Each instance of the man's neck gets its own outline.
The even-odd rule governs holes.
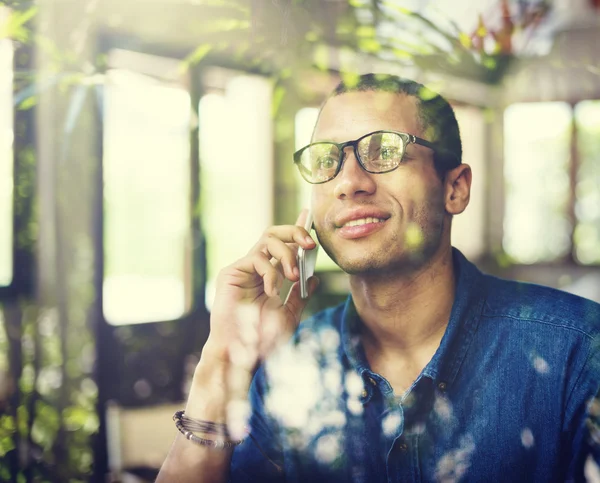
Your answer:
[[[455,294],[455,281],[451,246],[443,251],[436,253],[426,265],[408,274],[401,274],[381,276],[362,276],[356,275],[351,277],[351,288],[354,305],[363,323],[361,338],[367,354],[376,355],[378,360],[392,360],[417,361],[425,358],[425,365],[438,347],[448,322]]]

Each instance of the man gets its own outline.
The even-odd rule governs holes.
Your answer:
[[[197,368],[184,416],[177,421],[189,439],[178,437],[161,471],[159,481],[339,482],[436,481],[579,481],[595,470],[592,455],[597,449],[598,334],[599,305],[549,288],[500,280],[482,274],[450,245],[451,218],[467,208],[472,172],[461,160],[460,138],[454,114],[445,100],[417,83],[392,76],[366,75],[355,86],[340,85],[322,107],[311,144],[294,155],[303,178],[314,184],[312,202],[314,225],[321,246],[350,277],[351,294],[346,303],[319,313],[298,326],[304,304],[296,282],[284,303],[279,295],[283,278],[297,282],[296,246],[312,249],[315,245],[303,226],[306,213],[292,226],[270,227],[247,256],[220,272],[209,337]],[[234,448],[213,448],[240,437],[245,440]],[[239,430],[249,413],[249,435]],[[318,284],[313,277],[308,287],[311,295]],[[251,379],[250,409],[245,402]]]

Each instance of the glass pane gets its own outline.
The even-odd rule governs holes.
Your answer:
[[[568,220],[570,143],[571,139],[571,109],[568,104],[559,102],[515,104],[507,108],[504,116],[505,190],[506,191],[503,248],[516,262],[527,264],[554,260],[569,253],[571,227]]]
[[[207,261],[207,282],[206,303],[209,310],[214,298],[214,281],[220,270],[245,255],[258,240],[265,229],[272,224],[273,204],[273,143],[271,109],[272,85],[263,77],[238,74],[227,79],[220,92],[207,94],[201,98],[199,105],[200,180],[202,215],[202,225],[206,239]]]
[[[118,325],[176,319],[185,314],[191,306],[191,258],[190,241],[191,233],[189,137],[190,115],[190,97],[185,90],[159,83],[155,80],[127,71],[109,70],[105,94],[104,173],[104,255],[105,263],[103,309],[107,322]]]
[[[575,210],[577,222],[574,235],[575,249],[575,255],[579,262],[586,264],[600,264],[600,100],[580,102],[575,108],[575,118],[578,131],[577,139],[578,143],[579,161],[576,183],[576,203]]]
[[[10,40],[0,40],[0,286],[8,286],[13,280],[13,260],[12,256],[13,238],[13,147],[13,101],[12,92],[13,70],[13,48]]]
[[[295,151],[310,143],[315,125],[318,117],[319,109],[317,108],[308,107],[299,110],[296,114],[295,119]],[[306,182],[301,176],[299,172],[296,172],[296,179],[299,187],[298,191],[299,197],[297,202],[299,209],[306,207],[310,207],[311,201],[312,185]],[[326,254],[324,250],[320,249],[317,256],[315,271],[339,270],[339,268],[331,258]]]

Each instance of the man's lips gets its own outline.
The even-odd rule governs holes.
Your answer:
[[[335,219],[335,225],[338,229],[346,227],[348,225],[358,225],[367,224],[375,222],[383,222],[391,216],[387,213],[379,210],[360,208],[353,210],[349,210],[339,215]]]
[[[341,237],[347,239],[353,239],[365,237],[380,230],[385,224],[390,215],[382,211],[370,209],[358,209],[344,213],[336,219],[337,234]]]
[[[355,239],[368,236],[383,228],[387,220],[372,218],[366,218],[347,223],[336,231],[340,237],[347,239]]]

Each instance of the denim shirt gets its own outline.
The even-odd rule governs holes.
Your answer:
[[[293,340],[267,360],[256,374],[250,391],[251,411],[250,436],[234,451],[230,477],[231,482],[430,482],[526,482],[585,481],[584,474],[597,473],[600,404],[596,398],[599,386],[598,328],[600,324],[600,304],[543,286],[498,279],[482,273],[454,248],[456,294],[449,322],[436,353],[404,395],[395,395],[389,381],[370,369],[357,335],[360,321],[350,297],[346,303],[319,313],[301,324]]]

